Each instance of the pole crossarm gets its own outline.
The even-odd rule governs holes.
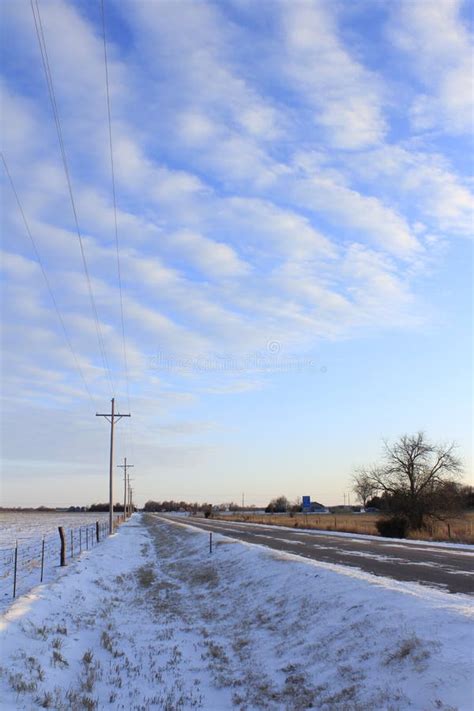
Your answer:
[[[116,413],[118,414],[114,414],[114,420],[117,421],[122,418],[125,417],[131,417],[131,414],[122,414]],[[98,413],[96,413],[96,416],[101,416],[106,418],[109,423],[111,423],[112,422],[110,414]]]

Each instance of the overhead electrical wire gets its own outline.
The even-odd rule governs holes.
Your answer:
[[[65,340],[72,355],[75,365],[92,405],[95,406],[94,400],[75,351],[73,347],[67,331],[63,317],[53,291],[43,262],[40,255],[37,245],[30,228],[27,218],[11,175],[4,154],[0,153],[4,169],[8,179],[24,224],[26,232],[31,242],[36,258],[36,260],[39,265],[57,316],[61,326]]]
[[[30,0],[33,17],[47,85],[57,133],[61,156],[67,183],[76,231],[78,237],[82,260],[83,268],[86,279],[88,291],[95,322],[95,326],[99,349],[103,365],[108,378],[112,394],[114,396],[115,389],[111,372],[108,361],[96,304],[94,296],[83,243],[82,234],[80,229],[67,158],[64,142],[61,122],[57,105],[52,76],[40,12],[37,0]]]
[[[113,146],[110,97],[108,63],[105,18],[104,0],[101,0],[104,57],[107,109],[110,158],[114,221],[114,227],[116,251],[117,270],[120,301],[120,309],[124,364],[128,406],[130,410],[129,376],[124,319],[123,296],[118,230],[116,192]]]
[[[120,303],[120,311],[122,338],[124,368],[128,409],[131,411],[130,398],[130,384],[125,329],[125,325],[123,301],[123,288],[121,272],[121,266],[120,251],[118,231],[117,208],[115,172],[111,111],[109,74],[107,44],[106,33],[105,8],[104,0],[101,0],[101,8],[105,77],[108,131],[111,173],[112,195],[113,200],[114,228],[116,252],[117,271]],[[132,451],[133,453],[133,432],[131,420],[130,421],[131,428],[130,430]]]

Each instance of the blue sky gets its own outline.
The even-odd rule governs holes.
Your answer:
[[[468,4],[454,0],[381,2],[119,1],[105,0],[119,245],[129,392],[127,396],[120,311],[100,3],[38,0],[86,259],[113,386],[104,371],[29,1],[2,3],[2,149],[82,372],[93,397],[89,397],[66,342],[8,181],[2,176],[3,499],[6,505],[81,504],[107,499],[108,428],[94,413],[107,411],[113,393],[120,411],[131,410],[132,418],[117,424],[116,464],[124,456],[133,462],[137,500],[174,498],[220,501],[239,500],[244,490],[247,503],[262,504],[283,492],[292,499],[306,493],[326,503],[341,502],[354,468],[378,458],[382,439],[422,429],[434,440],[458,442],[468,481],[471,473],[472,393],[472,176],[472,24]]]

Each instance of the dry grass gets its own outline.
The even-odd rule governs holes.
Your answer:
[[[237,514],[222,516],[217,515],[213,517],[228,521],[242,521],[283,526],[291,528],[303,528],[363,534],[379,535],[376,526],[376,521],[384,516],[384,514],[347,514],[299,514],[267,514],[263,515],[243,514]],[[469,543],[474,543],[474,512],[468,512],[463,515],[445,522],[433,522],[426,530],[409,533],[409,538],[415,539]]]
[[[148,588],[154,583],[156,576],[152,565],[142,565],[137,571],[137,575],[139,583],[143,588]]]

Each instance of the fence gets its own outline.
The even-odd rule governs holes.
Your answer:
[[[64,534],[64,542],[62,547],[59,531],[36,540],[18,541],[13,548],[0,549],[0,604],[4,605],[16,597],[26,593],[37,584],[53,578],[61,566],[62,554],[65,562],[71,561],[82,553],[95,547],[105,540],[110,533],[108,521],[98,522],[68,529],[61,528]],[[118,525],[124,519],[120,516],[114,519],[114,524]]]

